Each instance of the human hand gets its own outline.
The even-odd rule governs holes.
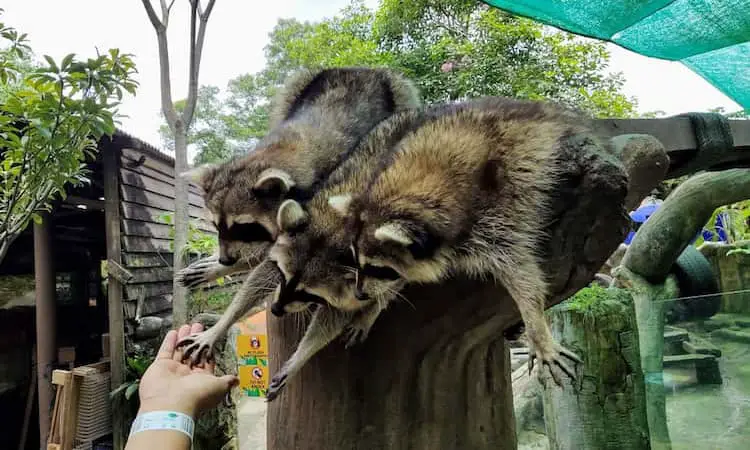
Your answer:
[[[139,396],[141,404],[140,411],[166,410],[180,412],[193,417],[202,412],[217,406],[229,390],[239,382],[235,375],[214,376],[215,363],[203,363],[191,369],[188,364],[182,364],[182,350],[176,348],[176,343],[186,336],[203,331],[203,325],[196,323],[191,326],[183,325],[178,331],[172,330],[168,332],[155,359],[146,371],[140,381]]]

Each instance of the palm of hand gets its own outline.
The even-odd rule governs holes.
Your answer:
[[[188,364],[182,364],[182,352],[175,347],[178,340],[189,334],[199,333],[203,330],[201,324],[195,324],[191,327],[184,326],[177,332],[171,331],[167,334],[157,357],[144,374],[140,382],[139,395],[142,404],[167,404],[171,407],[190,414],[213,407],[219,403],[229,388],[237,382],[236,377],[230,376],[216,377],[214,374],[215,364],[211,363],[195,366],[191,369]]]

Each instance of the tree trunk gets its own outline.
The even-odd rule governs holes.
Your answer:
[[[731,169],[720,172],[708,172],[696,175],[685,181],[673,191],[660,207],[639,230],[621,263],[633,272],[655,283],[662,283],[670,271],[673,263],[710,218],[716,208],[750,198],[750,169]]]
[[[750,198],[750,169],[731,169],[720,172],[703,173],[690,178],[673,191],[661,206],[638,231],[622,261],[622,266],[615,271],[618,284],[630,288],[633,294],[641,351],[641,363],[646,379],[647,411],[653,449],[671,449],[666,417],[666,401],[663,383],[663,365],[664,301],[678,297],[677,283],[668,275],[675,261],[708,220],[716,208]]]
[[[478,289],[475,282],[462,281],[443,286],[428,286],[405,293],[415,306],[400,303],[377,321],[368,340],[360,346],[344,351],[342,342],[334,342],[304,368],[278,399],[269,404],[268,450],[293,449],[319,450],[326,449],[368,450],[387,449],[491,449],[496,450],[515,449],[516,445],[509,374],[510,362],[502,331],[515,317],[516,313],[503,292],[489,284]],[[272,338],[271,373],[291,354],[298,339],[304,330],[298,327],[298,321],[293,318],[269,321],[269,334],[275,337],[284,336],[283,341]]]
[[[576,350],[583,360],[578,376],[578,382],[573,385],[565,383],[562,389],[547,379],[547,386],[543,392],[545,416],[545,425],[552,450],[649,450],[649,431],[646,419],[646,402],[640,362],[638,332],[632,298],[625,290],[609,289],[593,299],[587,297],[575,297],[549,311],[553,334],[563,346]]]
[[[455,280],[445,284],[409,288],[404,293],[409,302],[396,304],[380,316],[366,342],[347,351],[336,341],[309,362],[269,407],[268,426],[268,450],[304,449],[309,450],[339,449],[440,450],[462,449],[497,450],[516,448],[508,354],[502,331],[519,320],[517,309],[505,291],[496,286],[469,280]],[[573,137],[560,156],[561,179],[556,189],[551,220],[544,230],[550,238],[545,244],[543,266],[550,279],[550,305],[558,303],[586,285],[625,236],[628,220],[624,209],[627,181],[623,167],[611,152],[605,151],[585,139]],[[282,319],[269,318],[270,364],[273,373],[287,359],[304,332],[296,316]]]
[[[189,219],[188,190],[188,181],[180,175],[188,170],[187,155],[187,145],[186,128],[178,125],[175,129],[175,181],[174,242],[173,269],[175,274],[186,266],[186,260],[184,251],[187,244]],[[183,287],[175,278],[173,282],[173,310],[174,324],[179,325],[187,322],[187,288]]]

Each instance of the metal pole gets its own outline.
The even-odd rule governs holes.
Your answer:
[[[53,387],[51,381],[53,366],[56,360],[56,323],[55,280],[51,247],[50,219],[49,215],[45,215],[42,224],[34,224],[34,263],[35,273],[36,315],[37,366],[40,443],[40,448],[46,448],[50,424],[50,413],[54,396]]]

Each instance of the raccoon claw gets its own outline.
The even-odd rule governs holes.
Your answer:
[[[231,391],[226,393],[224,398],[223,401],[223,405],[228,408],[232,408],[234,405],[231,395]]]
[[[564,361],[563,356],[572,361],[575,365],[582,364],[582,360],[573,352],[555,343],[551,345],[545,346],[541,346],[531,351],[528,365],[530,376],[533,369],[535,360],[538,358],[543,366],[538,370],[537,376],[541,378],[545,367],[557,386],[563,387],[559,372],[561,371],[569,377],[573,382],[577,378],[574,369]]]
[[[207,332],[203,332],[187,336],[179,341],[176,345],[176,348],[185,347],[183,353],[182,360],[184,361],[189,359],[189,364],[190,368],[198,365],[203,360],[208,362],[213,360],[213,348],[215,339]]]
[[[354,324],[347,327],[344,332],[346,341],[345,345],[345,349],[348,349],[355,345],[356,345],[365,341],[368,335],[368,330]]]
[[[212,280],[211,269],[216,266],[219,262],[212,260],[208,261],[199,261],[177,272],[175,276],[178,283],[184,287],[191,289],[208,282]]]
[[[276,399],[286,385],[287,378],[287,374],[282,372],[272,377],[271,382],[267,391],[266,396],[266,402],[270,402]]]

